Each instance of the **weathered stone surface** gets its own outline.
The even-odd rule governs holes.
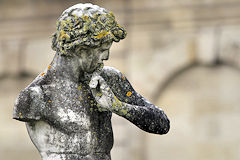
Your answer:
[[[113,135],[111,121],[112,112],[128,120],[144,131],[157,134],[165,134],[169,131],[170,123],[164,112],[159,108],[152,104],[135,91],[125,76],[119,71],[111,67],[103,67],[103,60],[107,60],[109,56],[109,50],[113,41],[117,42],[121,39],[125,38],[127,32],[116,22],[112,13],[104,9],[94,5],[88,4],[79,4],[64,11],[57,24],[57,31],[53,38],[53,49],[57,51],[54,59],[46,70],[38,75],[32,83],[20,93],[16,101],[14,108],[13,118],[25,122],[31,139],[39,151],[43,160],[97,160],[102,159],[107,160],[111,159],[110,154],[113,144]],[[81,21],[81,25],[77,27],[78,21]],[[78,31],[80,36],[75,36]],[[98,20],[92,23],[92,19]]]

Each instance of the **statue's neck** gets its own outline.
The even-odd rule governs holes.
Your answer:
[[[55,78],[59,79],[63,79],[73,81],[77,83],[79,83],[84,77],[84,73],[81,69],[79,63],[78,57],[62,56],[60,54],[56,54],[51,64],[51,68],[50,69],[55,76],[56,74]]]

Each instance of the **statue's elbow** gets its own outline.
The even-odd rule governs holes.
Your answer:
[[[144,130],[150,133],[157,134],[161,135],[166,134],[169,132],[170,128],[170,122],[167,118],[166,120],[154,123],[156,124],[151,126],[146,130]]]
[[[166,119],[162,122],[159,131],[158,129],[158,134],[162,134],[160,135],[167,134],[169,132],[170,128],[170,122],[168,118]]]
[[[167,134],[169,132],[170,128],[170,123],[169,119],[167,119],[164,126],[165,126],[163,130],[163,134]]]

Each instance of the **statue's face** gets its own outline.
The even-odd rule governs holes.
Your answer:
[[[108,42],[110,43],[105,43],[99,47],[95,48],[83,48],[79,49],[78,53],[79,57],[79,65],[81,70],[85,72],[90,73],[94,72],[96,69],[101,67],[102,65],[103,67],[103,62],[104,60],[108,60],[109,56],[109,51],[112,44],[112,42]]]

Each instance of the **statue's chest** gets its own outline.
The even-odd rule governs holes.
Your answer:
[[[45,101],[52,105],[52,106],[57,105],[59,108],[59,106],[71,108],[78,108],[78,109],[80,108],[76,106],[89,107],[86,105],[90,105],[96,101],[92,95],[90,88],[85,84],[79,84],[71,83],[63,84],[65,83],[60,83],[58,84],[52,85],[48,85],[42,86],[43,88]]]
[[[58,121],[59,123],[63,124],[67,124],[67,127],[72,127],[76,129],[76,130],[80,129],[89,128],[91,121],[91,117],[94,117],[93,114],[96,114],[96,102],[91,93],[90,89],[86,85],[82,84],[79,85],[75,84],[62,85],[58,84],[59,85],[49,86],[44,86],[45,100],[47,103],[46,105],[48,118],[49,117],[51,117]]]

